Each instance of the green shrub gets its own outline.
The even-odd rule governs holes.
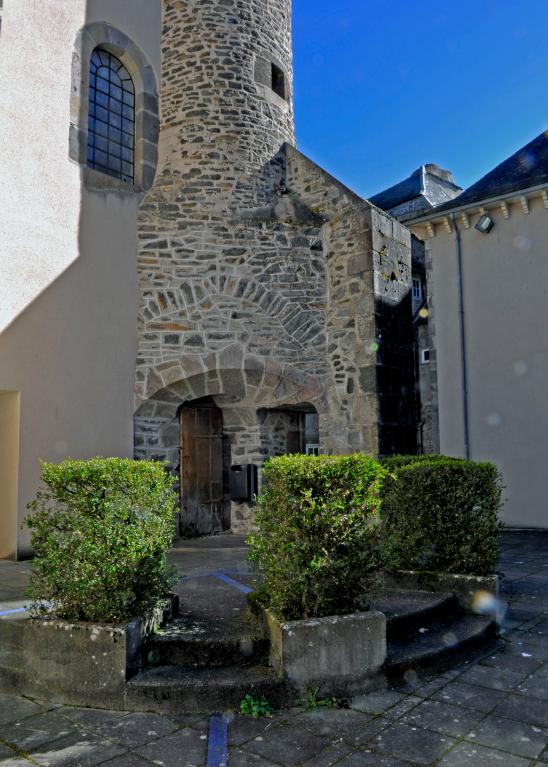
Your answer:
[[[258,719],[264,716],[269,717],[273,714],[273,707],[268,702],[264,695],[259,698],[255,698],[249,693],[247,693],[240,703],[240,711],[242,715]]]
[[[448,460],[448,456],[437,454],[405,455],[397,454],[396,455],[386,456],[378,460],[380,463],[391,472],[396,470],[403,466],[406,466],[417,463],[422,463],[443,462]],[[460,458],[451,458],[450,460],[458,461],[465,460]]]
[[[502,484],[500,474],[495,465],[437,456],[430,460],[424,455],[422,460],[394,467],[393,473],[386,478],[382,492],[382,526],[381,545],[386,568],[390,570],[414,570],[483,575],[493,573],[499,553],[500,524],[498,514],[501,504]]]
[[[259,500],[255,520],[257,532],[249,537],[250,559],[263,578],[259,600],[279,618],[288,620],[348,613],[356,609],[363,598],[368,577],[378,566],[379,498],[381,482],[386,472],[376,461],[365,455],[339,456],[316,456],[290,455],[271,459],[265,463],[263,470],[263,492]]]
[[[34,614],[43,611],[42,599],[51,604],[56,615],[65,619],[117,623],[136,615],[147,615],[155,608],[173,585],[175,575],[166,563],[166,552],[172,544],[176,499],[171,478],[161,463],[112,458],[95,458],[87,461],[66,460],[59,464],[42,463],[42,477],[45,487],[29,505],[32,514],[27,520],[35,553],[27,595],[32,599]]]

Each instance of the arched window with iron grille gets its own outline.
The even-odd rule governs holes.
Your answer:
[[[128,71],[120,60],[103,48],[99,47],[92,52],[90,63],[90,77],[88,123],[87,165],[91,168],[130,183],[134,184],[135,112],[135,90],[133,81]]]

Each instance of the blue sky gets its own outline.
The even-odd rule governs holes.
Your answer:
[[[548,127],[548,0],[461,0],[457,4],[441,0],[294,0],[295,85],[297,140],[301,150],[360,194],[369,196],[399,181],[425,162],[435,162],[453,171],[457,183],[466,187]]]

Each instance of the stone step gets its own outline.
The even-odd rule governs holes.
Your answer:
[[[220,668],[183,669],[177,666],[165,666],[144,670],[127,683],[126,703],[131,710],[149,711],[163,714],[208,713],[215,711],[238,710],[241,701],[248,693],[257,698],[263,695],[274,708],[282,707],[291,703],[293,699],[284,683],[272,669],[264,665],[254,666],[231,666]]]
[[[464,614],[443,623],[431,625],[426,631],[410,633],[400,639],[388,642],[387,657],[384,670],[388,677],[393,680],[406,679],[409,672],[434,671],[443,671],[471,657],[475,652],[486,651],[495,640],[498,628],[496,622],[488,617]]]
[[[415,633],[421,628],[429,628],[444,621],[457,617],[461,614],[458,601],[453,593],[435,593],[424,591],[387,590],[373,594],[370,607],[384,613],[387,618],[387,641],[397,641],[409,634]]]
[[[184,668],[197,668],[231,666],[239,664],[246,665],[262,661],[268,654],[268,644],[261,632],[244,625],[238,631],[235,625],[225,626],[187,616],[171,622],[147,640],[144,647],[143,660],[147,666],[164,666],[175,665]]]

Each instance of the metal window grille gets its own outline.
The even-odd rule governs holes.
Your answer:
[[[135,94],[133,81],[129,73],[120,60],[105,50],[98,48],[92,54],[90,64],[87,164],[92,168],[127,182],[134,183],[135,104]]]

